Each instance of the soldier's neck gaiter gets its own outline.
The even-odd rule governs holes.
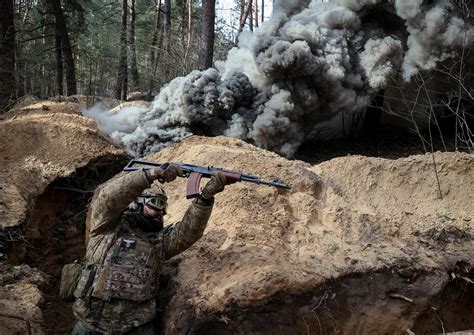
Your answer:
[[[130,224],[131,228],[137,228],[142,231],[146,233],[158,232],[163,229],[163,221],[159,222],[151,218],[147,217],[143,214],[142,209],[132,211],[128,210],[123,214],[127,220]]]

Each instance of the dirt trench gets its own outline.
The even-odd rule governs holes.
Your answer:
[[[398,266],[380,271],[355,274],[329,281],[306,292],[300,293],[282,292],[266,301],[242,308],[231,302],[224,311],[212,315],[198,316],[193,306],[180,306],[179,319],[175,319],[165,333],[176,334],[304,334],[408,334],[441,334],[474,329],[474,290],[471,284],[460,277],[472,277],[474,273],[465,262],[460,262],[451,274],[425,271],[405,273],[403,268]],[[175,316],[178,311],[171,311]],[[463,334],[473,334],[467,331]]]
[[[174,279],[180,261],[172,260],[165,267],[165,272],[161,279],[160,313],[157,321],[165,334],[402,334],[409,330],[417,334],[431,334],[474,329],[474,286],[463,278],[472,278],[474,273],[469,264],[461,260],[456,267],[446,272],[425,272],[408,271],[402,263],[383,270],[352,274],[341,278],[331,280],[302,292],[282,292],[264,301],[256,301],[249,306],[242,307],[230,301],[223,311],[217,313],[201,315],[194,307],[184,302],[176,308],[169,308],[171,299],[181,299],[174,294],[177,284]],[[61,300],[58,295],[60,274],[63,265],[82,257],[85,252],[84,240],[87,205],[91,198],[95,187],[120,171],[126,161],[102,159],[91,163],[86,167],[78,170],[73,176],[56,180],[39,196],[26,224],[22,242],[16,243],[11,254],[15,264],[25,263],[48,274],[50,283],[43,289],[44,301],[41,306],[44,322],[43,329],[46,334],[69,334],[75,321],[72,312],[72,303]]]
[[[59,286],[62,266],[84,256],[85,252],[85,221],[88,205],[96,187],[120,171],[126,162],[124,158],[110,157],[96,159],[85,167],[77,170],[70,178],[59,178],[52,182],[42,194],[36,198],[35,204],[29,215],[23,232],[17,234],[9,257],[13,264],[27,264],[40,270],[49,275],[48,285],[42,289],[44,300],[41,307],[44,321],[43,329],[46,334],[69,334],[75,321],[72,311],[72,302],[63,301],[59,296]]]

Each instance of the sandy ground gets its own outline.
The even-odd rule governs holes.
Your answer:
[[[293,185],[290,191],[281,191],[266,186],[241,183],[229,186],[217,199],[214,211],[203,239],[181,256],[178,262],[176,298],[169,307],[178,309],[183,304],[191,304],[197,316],[225,310],[232,304],[244,308],[259,301],[266,301],[280,292],[301,292],[334,279],[357,273],[366,273],[389,268],[398,269],[407,267],[413,270],[447,273],[460,260],[471,261],[474,257],[473,227],[474,209],[472,194],[474,187],[474,156],[460,153],[436,153],[435,158],[442,194],[440,199],[431,155],[412,156],[404,159],[390,160],[357,156],[339,158],[314,166],[298,161],[289,161],[274,154],[234,139],[193,137],[148,159],[160,162],[177,161],[207,166],[216,166],[242,171],[268,179],[277,177]],[[187,205],[184,195],[186,180],[180,180],[165,187],[170,196],[170,216],[168,222],[178,221]],[[412,320],[408,317],[401,317],[388,327],[408,328]],[[428,296],[442,288],[448,277],[440,274],[438,284]]]
[[[460,261],[467,268],[474,257],[474,200],[474,156],[461,153],[438,153],[434,155],[441,193],[438,187],[432,156],[428,154],[393,160],[355,156],[337,158],[314,166],[300,161],[292,161],[238,140],[222,137],[208,138],[193,136],[174,146],[145,158],[158,162],[179,162],[237,170],[266,179],[278,178],[292,185],[291,190],[282,190],[262,185],[239,183],[227,186],[225,191],[217,196],[215,208],[203,238],[187,251],[169,262],[168,269],[170,298],[167,303],[164,327],[167,333],[207,333],[196,328],[211,315],[219,318],[214,329],[234,330],[227,333],[265,333],[257,324],[274,334],[277,326],[288,332],[305,321],[307,333],[318,333],[317,328],[349,334],[356,327],[359,333],[393,333],[410,329],[429,301],[460,276],[459,268]],[[94,122],[77,114],[77,107],[68,105],[76,112],[62,113],[63,103],[52,104],[46,109],[43,102],[36,102],[28,111],[11,115],[0,124],[2,170],[0,174],[0,220],[5,227],[28,226],[36,198],[57,178],[72,176],[78,168],[90,165],[99,157],[124,157],[124,153],[96,130]],[[185,195],[186,179],[180,179],[164,186],[170,198],[168,224],[179,221],[188,205]],[[328,312],[310,322],[301,311],[309,306],[313,313],[329,301],[344,304],[345,316],[340,318]],[[395,293],[411,300],[411,304],[403,305],[403,299],[387,305],[387,297]],[[34,303],[28,311],[37,318],[41,298],[26,298]],[[12,304],[5,285],[1,285],[0,304]],[[26,284],[20,279],[16,282],[28,292],[41,288],[39,284]],[[369,315],[375,311],[382,317],[360,323],[360,315]],[[298,316],[289,321],[279,316],[278,309]],[[255,306],[272,310],[273,319],[267,319],[268,311],[255,312]],[[330,316],[337,320],[337,326],[325,324]],[[338,290],[328,293],[331,283],[339,283]],[[19,300],[16,311],[23,311],[23,303]],[[422,274],[405,280],[407,274]],[[368,297],[375,303],[364,304]],[[255,319],[255,325],[246,320]],[[262,318],[270,323],[265,326]]]
[[[47,275],[36,269],[33,269],[27,265],[15,266],[13,267],[0,265],[0,334],[7,334],[16,335],[29,334],[28,329],[33,334],[43,334],[43,319],[40,307],[44,302],[43,295],[40,289],[45,287],[47,283]]]
[[[0,156],[2,167],[0,174],[0,187],[3,191],[0,195],[0,220],[4,227],[16,226],[24,220],[29,204],[34,201],[34,197],[42,193],[48,184],[56,178],[74,174],[75,170],[102,156],[111,156],[124,155],[123,151],[118,148],[108,139],[99,133],[93,121],[79,115],[77,111],[79,105],[68,103],[54,103],[49,101],[37,102],[21,109],[29,112],[19,112],[8,119],[0,123],[0,140],[2,144]],[[51,106],[46,110],[41,106]]]
[[[17,110],[12,111],[5,120],[0,121],[0,159],[2,166],[0,173],[0,224],[5,228],[10,239],[11,251],[9,264],[0,264],[0,334],[27,334],[25,320],[29,321],[33,334],[44,333],[42,311],[45,307],[44,296],[51,281],[46,279],[46,275],[37,269],[23,265],[17,269],[13,264],[21,264],[23,258],[36,259],[36,264],[40,264],[46,253],[55,249],[49,239],[54,231],[49,231],[54,225],[55,216],[40,211],[36,205],[38,197],[57,179],[69,177],[75,178],[78,169],[101,160],[105,157],[111,161],[126,157],[125,153],[98,132],[94,122],[79,115],[78,110],[84,105],[70,102],[54,103],[50,101],[35,102],[28,105],[28,100],[25,106],[18,106]],[[55,208],[60,209],[66,207],[59,205],[63,199],[57,196]],[[34,238],[39,239],[38,245],[32,245]],[[24,320],[11,317],[11,315],[21,316]]]

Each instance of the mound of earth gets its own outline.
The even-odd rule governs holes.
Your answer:
[[[0,272],[0,307],[0,315],[4,311],[9,315],[24,315],[33,330],[38,328],[38,320],[56,317],[55,313],[49,313],[50,308],[65,308],[58,300],[45,299],[42,313],[37,305],[44,299],[39,298],[38,280],[24,282],[23,275],[11,276],[15,264],[27,263],[34,268],[23,269],[21,273],[42,271],[50,275],[46,285],[42,285],[43,292],[50,297],[57,296],[57,287],[61,266],[65,263],[82,256],[84,252],[84,230],[85,208],[96,186],[118,172],[123,164],[129,159],[128,155],[99,133],[93,121],[79,115],[79,105],[64,105],[69,103],[38,102],[31,105],[23,107],[23,111],[0,123],[1,160],[2,166],[0,173],[0,223],[10,238],[9,265]],[[20,333],[25,334],[25,321],[5,316],[0,322],[8,331],[0,329],[0,334]],[[22,330],[15,331],[16,324],[20,324]],[[9,276],[8,284],[4,276]],[[41,107],[46,103],[48,108]]]
[[[334,159],[314,166],[300,161],[290,161],[270,152],[238,140],[222,137],[208,138],[193,136],[176,145],[144,159],[159,162],[175,161],[238,170],[267,179],[278,178],[293,185],[289,191],[247,183],[230,184],[223,193],[218,195],[214,211],[203,238],[187,251],[169,261],[162,277],[161,301],[164,312],[160,317],[164,333],[225,334],[245,333],[264,334],[284,333],[295,334],[388,334],[413,331],[417,334],[472,329],[474,320],[471,261],[474,255],[472,190],[474,186],[473,156],[459,153],[435,153],[435,168],[431,154],[391,160],[354,156]],[[85,213],[95,187],[120,171],[129,157],[98,132],[94,122],[79,115],[78,106],[37,102],[13,114],[0,124],[2,170],[0,174],[0,221],[11,237],[12,246],[9,261],[0,268],[0,333],[23,333],[28,324],[35,334],[69,334],[74,321],[70,303],[58,299],[58,283],[61,266],[84,255]],[[170,200],[168,223],[176,222],[181,218],[189,203],[185,198],[185,178],[165,185]],[[21,315],[22,319],[14,319],[10,315]]]
[[[40,306],[44,305],[43,295],[40,290],[45,287],[48,279],[47,275],[37,269],[32,268],[27,265],[15,266],[0,265],[0,334],[20,335],[27,334],[39,334],[43,333],[43,319]]]
[[[1,222],[4,227],[15,226],[25,221],[28,211],[28,207],[32,205],[35,197],[43,193],[46,187],[57,178],[62,178],[72,175],[77,169],[88,165],[91,160],[114,156],[120,158],[125,156],[124,152],[98,132],[93,121],[84,117],[64,111],[62,103],[51,103],[51,108],[47,111],[22,114],[0,123],[0,132],[2,169],[0,173],[0,187],[3,191],[0,195],[1,213]],[[24,109],[36,109],[38,103]]]
[[[351,156],[336,159],[314,166],[298,161],[289,161],[277,155],[237,140],[221,137],[211,138],[191,137],[175,146],[146,158],[158,162],[175,161],[207,166],[217,166],[246,172],[266,179],[279,178],[293,185],[290,191],[246,183],[231,184],[217,199],[215,209],[203,238],[195,245],[172,262],[169,301],[164,318],[166,333],[257,333],[261,334],[292,333],[392,334],[409,330],[424,331],[441,331],[441,319],[445,330],[460,330],[474,327],[474,308],[469,299],[473,298],[470,263],[474,257],[473,222],[474,156],[460,153],[435,153],[435,160],[441,191],[440,195],[431,154],[395,160]],[[165,186],[170,202],[168,222],[178,221],[186,208],[185,179]]]
[[[109,114],[116,114],[120,112],[125,109],[132,107],[137,108],[147,109],[151,106],[151,102],[143,101],[129,101],[121,103],[107,112]]]
[[[112,109],[120,105],[120,101],[116,99],[101,97],[93,97],[81,95],[75,95],[66,97],[62,96],[52,97],[47,100],[41,100],[33,96],[25,96],[18,101],[9,111],[2,116],[3,119],[8,119],[15,118],[21,115],[26,114],[30,115],[34,113],[63,113],[81,115],[84,110],[91,107],[97,103],[100,103],[105,109]],[[135,104],[145,105],[150,103],[142,101],[136,101]]]

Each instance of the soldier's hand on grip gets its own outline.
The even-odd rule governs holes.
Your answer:
[[[206,199],[210,199],[211,198],[216,194],[223,191],[226,184],[227,184],[227,180],[225,176],[222,172],[213,173],[210,180],[207,183],[201,192],[201,196]]]
[[[162,166],[158,168],[152,169],[151,174],[152,175],[154,179],[158,179],[161,183],[174,181],[178,176],[183,176],[183,172],[181,168],[180,167],[173,164],[172,164],[167,163],[162,165]]]

